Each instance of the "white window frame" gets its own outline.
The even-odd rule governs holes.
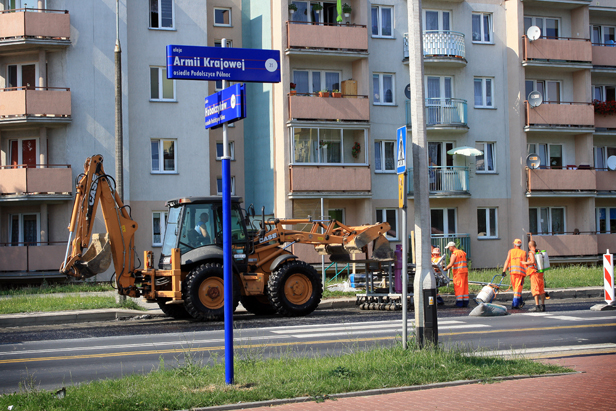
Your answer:
[[[396,167],[395,163],[396,153],[396,141],[390,140],[375,140],[374,143],[380,145],[380,159],[382,168],[377,170],[376,165],[377,163],[375,158],[375,173],[381,173],[385,174],[392,173],[396,173]],[[390,171],[384,168],[386,163],[385,148],[387,144],[392,145],[394,162],[394,166]],[[375,156],[377,155],[376,150],[375,151]]]
[[[482,142],[478,141],[475,145],[483,145],[483,150],[482,148],[484,160],[484,170],[479,170],[476,166],[475,170],[477,174],[496,174],[496,155],[495,150],[496,142]],[[492,161],[493,169],[488,171],[487,167],[486,154],[488,152],[487,148],[490,144],[492,147],[492,157],[493,155]]]
[[[316,166],[320,165],[335,166],[363,166],[368,165],[368,156],[364,149],[362,149],[362,153],[364,153],[364,162],[360,163],[346,163],[342,162],[338,163],[316,162],[295,162],[295,128],[290,128],[290,137],[291,141],[290,148],[291,150],[290,157],[292,165],[312,165]],[[339,130],[341,138],[341,161],[344,161],[344,150],[349,148],[344,146],[344,130],[363,131],[364,135],[363,147],[365,148],[367,144],[367,129],[349,128],[323,127],[299,127],[297,128],[316,129],[318,138],[320,138],[320,130]],[[321,151],[317,150],[319,156],[321,155]]]
[[[538,91],[537,87],[537,83],[539,82],[543,83],[543,98],[546,103],[552,102],[556,103],[563,101],[562,97],[563,93],[563,82],[560,80],[538,79],[526,79],[525,82],[533,82],[533,91]],[[549,90],[548,83],[559,83],[559,95],[557,99],[553,99],[549,94]],[[525,95],[525,99],[529,98]],[[525,86],[526,89],[526,83]]]
[[[31,62],[26,62],[10,64],[6,64],[6,68],[5,87],[9,88],[8,87],[9,83],[9,67],[16,66],[17,81],[18,87],[28,87],[23,84],[22,71],[22,66],[35,65],[35,84],[30,87],[34,88],[38,87],[38,82],[40,77],[39,66],[38,62],[30,61]]]
[[[443,234],[437,234],[440,235],[452,235],[457,233],[457,207],[431,207],[430,212],[433,210],[443,210],[443,226],[444,230]],[[449,210],[454,210],[455,227],[451,230],[449,226]],[[430,227],[433,227],[431,220],[431,214],[430,217]]]
[[[604,40],[604,33],[606,29],[613,29],[616,35],[616,26],[606,25],[592,25],[591,23],[590,28],[590,35],[591,41],[593,45],[605,45],[609,44]],[[593,32],[595,28],[598,28],[599,32],[599,42],[594,42],[592,36],[593,36]]]
[[[178,174],[178,163],[177,159],[178,153],[178,143],[177,139],[161,139],[152,138],[150,141],[150,166],[152,174]],[[174,144],[174,170],[164,170],[164,151],[162,142],[166,142],[171,140]],[[152,152],[151,150],[152,142],[158,142],[159,170],[152,170]]]
[[[222,177],[217,177],[216,182],[216,194],[220,196],[222,195]],[[235,182],[236,182],[235,176],[231,176],[231,195],[235,195],[236,191],[236,186]],[[220,183],[220,188],[219,185],[219,181]]]
[[[376,211],[377,218],[376,220],[381,223],[386,222],[390,223],[390,226],[394,229],[396,233],[395,237],[385,234],[386,238],[391,241],[398,241],[400,237],[398,224],[399,220],[399,214],[397,208],[377,208]],[[394,226],[390,221],[387,221],[387,215],[386,211],[392,211],[392,209],[395,213],[395,217],[396,221]]]
[[[607,160],[610,156],[608,150],[612,151],[616,151],[616,143],[612,146],[593,146],[593,155],[594,167],[598,169],[607,170]],[[601,158],[601,164],[597,161],[600,156]]]
[[[379,96],[379,102],[374,102],[374,95],[377,93],[374,89],[373,92],[372,105],[385,106],[396,106],[396,84],[395,73],[383,73],[373,72],[372,84],[374,84],[374,76],[378,75],[379,79],[379,88],[378,92]],[[383,102],[383,92],[384,88],[383,83],[383,76],[392,76],[392,102]]]
[[[426,32],[426,23],[427,19],[426,16],[427,12],[438,12],[438,27],[437,31],[451,31],[452,23],[452,18],[453,12],[450,10],[428,9],[423,9],[422,20],[422,32]],[[443,27],[443,13],[449,13],[449,29],[445,30]]]
[[[561,146],[561,156],[562,168],[565,168],[567,163],[565,156],[565,148],[564,144],[560,143],[556,144],[557,143],[551,143],[533,142],[531,143],[527,143],[527,150],[528,154],[536,154],[540,156],[539,150],[536,149],[541,145],[545,146],[547,155],[546,162],[548,162],[551,157],[551,146]],[[545,168],[551,169],[551,164],[543,164],[543,161],[540,167]],[[531,152],[530,148],[531,144],[535,146],[535,151]]]
[[[566,225],[567,227],[567,212],[566,207],[553,207],[529,207],[529,221],[530,219],[530,210],[537,210],[537,218],[541,219],[541,209],[548,209],[548,219],[547,226],[549,230],[546,234],[540,233],[531,233],[534,235],[566,235],[564,234],[558,234],[551,231],[552,227],[552,211],[555,209],[563,209],[563,220],[564,226],[562,232],[565,233],[567,232]],[[537,221],[537,227],[539,227],[539,221]]]
[[[602,102],[606,102],[607,100],[607,87],[615,88],[616,90],[616,85],[613,85],[607,84],[605,85],[592,85],[592,100],[597,100],[601,101]],[[600,99],[596,99],[595,96],[596,89],[600,90],[601,97]]]
[[[495,239],[499,238],[498,235],[498,207],[478,207],[477,210],[479,214],[479,210],[485,210],[486,235],[480,237],[479,226],[479,216],[477,216],[477,239]],[[495,233],[494,235],[490,235],[491,229],[492,229],[490,221],[490,212],[493,210],[495,214],[495,224],[496,226],[494,231]]]
[[[557,17],[546,16],[524,15],[522,19],[531,18],[531,26],[535,26],[539,27],[541,32],[540,38],[546,38],[545,34],[546,30],[546,20],[549,19],[558,21],[558,34],[557,38],[563,37],[562,36],[563,27],[562,23],[561,18]],[[536,24],[536,18],[542,19],[542,23],[541,26]],[[525,23],[523,19],[523,25],[525,28]],[[554,37],[549,37],[552,38]]]
[[[214,7],[213,10],[213,21],[214,19],[213,25],[216,27],[232,27],[232,8],[230,7]],[[229,24],[219,23],[216,22],[216,10],[221,10],[228,11],[229,13]]]
[[[482,88],[481,95],[482,103],[479,105],[475,104],[473,107],[483,109],[487,108],[490,109],[495,109],[494,99],[495,101],[494,90],[495,90],[494,83],[494,77],[474,77],[474,82],[481,81]],[[490,106],[487,103],[488,79],[490,84],[489,87],[492,101]]]
[[[165,234],[166,224],[168,217],[168,211],[152,211],[152,247],[159,247],[163,245],[164,241]],[[154,238],[155,226],[155,214],[159,214],[159,222],[160,242],[156,242]]]
[[[472,17],[471,18],[471,40],[473,44],[494,44],[494,30],[493,13],[489,12],[473,12],[471,16],[477,15],[480,16],[480,28],[481,40],[474,40],[472,37]],[[490,27],[488,28],[489,40],[487,41],[483,39],[483,35],[485,31],[484,22],[484,16],[488,16],[488,23]]]
[[[21,142],[24,140],[36,140],[36,164],[39,164],[40,160],[40,146],[38,137],[21,137],[19,138],[12,138],[8,140],[8,146],[7,165],[11,165],[12,161],[11,157],[12,153],[11,142],[16,140],[18,143],[18,159],[17,164],[23,164],[23,146]]]
[[[394,6],[380,5],[372,5],[371,10],[375,8],[377,9],[377,22],[378,34],[373,34],[370,28],[372,38],[394,38],[395,27],[394,24]],[[391,18],[391,23],[390,21],[392,31],[391,35],[382,35],[382,9],[385,8],[392,9],[390,14]],[[372,11],[370,11],[370,15],[372,16]],[[372,27],[372,20],[371,23],[370,27]]]
[[[12,246],[12,230],[13,226],[12,221],[14,215],[19,217],[18,227],[19,231],[18,236],[18,246],[25,246],[24,242],[23,223],[23,216],[35,215],[37,224],[37,236],[36,240],[37,244],[40,243],[41,226],[40,223],[40,213],[36,212],[32,213],[28,212],[29,213],[12,213],[8,215],[8,243]]]
[[[175,30],[175,19],[176,15],[175,8],[175,0],[171,0],[172,9],[171,13],[172,13],[171,19],[172,23],[171,27],[160,27],[162,19],[161,14],[162,7],[161,2],[164,0],[157,0],[158,2],[159,23],[159,27],[152,27],[151,17],[150,2],[148,2],[148,23],[149,29],[154,30]]]
[[[317,93],[322,90],[313,90],[312,78],[314,73],[319,73],[321,87],[326,87],[326,73],[337,73],[339,76],[339,85],[341,88],[342,78],[342,71],[336,70],[321,70],[307,69],[297,68],[292,70],[293,78],[295,83],[295,76],[294,78],[296,72],[308,72],[308,93]],[[333,90],[327,90],[330,92]]]
[[[152,69],[157,69],[158,79],[158,88],[159,98],[152,98],[150,89],[150,102],[177,102],[176,95],[177,91],[176,86],[176,79],[171,80],[173,83],[173,98],[163,98],[163,81],[167,78],[165,78],[163,73],[166,72],[167,68],[163,66],[149,66],[150,72],[149,71],[150,76],[150,86],[151,88],[152,74]]]
[[[229,147],[230,160],[235,160],[235,146],[234,141],[228,141]],[[223,146],[223,142],[221,141],[216,141],[215,150],[216,157],[216,161],[221,161],[222,157],[218,155],[218,145]]]
[[[615,233],[611,231],[610,223],[609,225],[610,217],[610,213],[612,210],[616,211],[616,207],[595,207],[595,214],[596,234],[613,234]],[[606,230],[605,232],[601,232],[599,226],[600,225],[599,212],[600,209],[604,209],[606,213]]]

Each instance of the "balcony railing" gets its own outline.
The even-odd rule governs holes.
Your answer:
[[[332,121],[344,120],[345,121],[370,121],[370,102],[367,95],[344,95],[340,98],[326,97],[317,97],[312,94],[306,93],[302,94],[289,95],[289,119]]]
[[[425,109],[426,125],[429,127],[467,127],[467,101],[462,99],[448,98],[426,98]],[[407,126],[411,126],[410,100],[406,100],[406,118]]]
[[[552,193],[557,196],[566,191],[569,196],[569,192],[585,192],[592,193],[604,191],[616,191],[616,173],[605,169],[599,169],[593,168],[588,165],[570,165],[563,167],[556,167],[537,169],[527,169],[527,192],[530,194],[539,192],[540,194],[547,193]]]
[[[466,61],[465,58],[465,37],[463,33],[453,31],[435,30],[428,30],[423,32],[423,51],[424,57],[449,57]],[[404,58],[409,58],[409,48],[408,33],[404,33],[403,52]]]
[[[290,165],[290,192],[367,192],[371,191],[371,172],[369,166],[337,166],[333,165],[329,166],[325,165],[314,166]]]
[[[4,120],[17,117],[61,118],[67,118],[71,116],[71,93],[69,88],[37,87],[15,87],[11,88],[0,88],[0,117],[0,123]]]
[[[523,58],[524,62],[536,60],[553,60],[573,62],[591,63],[593,57],[590,39],[562,37],[552,38],[540,38],[531,42],[526,35],[523,36]]]
[[[437,166],[433,167],[428,167],[429,183],[429,188],[430,194],[439,195],[469,195],[469,171],[468,167],[454,166]],[[409,194],[414,194],[413,168],[410,168],[408,173],[409,187]]]
[[[616,114],[602,114],[595,112],[595,116],[594,120],[595,124],[595,128],[600,129],[616,129]],[[616,59],[614,64],[616,65]]]
[[[367,27],[363,25],[352,24],[344,25],[321,23],[314,23],[291,21],[286,22],[287,32],[287,49],[320,49],[368,52],[368,34]]]
[[[531,127],[535,126],[544,127],[570,127],[572,131],[576,131],[580,128],[594,128],[595,115],[593,103],[575,102],[545,102],[539,106],[531,108],[529,103],[525,100],[526,112],[526,127]]]
[[[17,40],[26,40],[31,39],[39,41],[63,41],[67,43],[70,37],[70,17],[68,11],[64,10],[29,9],[24,9],[4,10],[0,11],[0,45]]]
[[[596,256],[605,253],[607,249],[616,249],[616,233],[582,232],[577,231],[575,232],[554,233],[540,234],[529,234],[536,243],[539,250],[546,250],[550,258],[557,257]]]
[[[593,66],[605,67],[609,67],[613,68],[616,67],[616,45],[612,43],[613,44],[598,44],[592,43],[592,62]]]
[[[39,271],[58,271],[63,258],[66,247],[66,242],[53,242],[39,243],[35,242],[33,243],[4,243],[0,244],[0,272],[16,272]]]
[[[23,194],[71,193],[72,191],[72,171],[69,165],[35,165],[33,166],[23,165],[0,166],[0,195]]]
[[[462,233],[456,233],[452,234],[431,234],[431,242],[432,246],[439,248],[442,256],[446,251],[446,245],[450,242],[456,243],[456,248],[460,249],[466,252],[468,261],[471,259],[471,249],[470,234]]]

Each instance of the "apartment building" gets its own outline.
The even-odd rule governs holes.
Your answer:
[[[616,189],[616,174],[607,169],[607,158],[613,154],[616,114],[599,114],[592,100],[613,101],[616,66],[614,27],[616,6],[614,2],[520,0],[516,1],[423,1],[424,68],[432,237],[436,245],[455,239],[470,253],[475,268],[501,266],[513,239],[532,237],[558,261],[594,261],[605,248],[616,248],[616,211],[612,206]],[[393,225],[389,237],[395,243],[401,239],[394,160],[395,129],[406,124],[412,134],[406,86],[409,82],[407,2],[394,0],[347,0],[351,9],[338,23],[335,2],[285,1],[259,6],[251,2],[251,12],[245,25],[254,31],[254,24],[264,27],[258,41],[267,40],[282,53],[282,83],[271,88],[271,133],[260,140],[271,145],[270,157],[263,158],[256,177],[264,174],[272,178],[273,194],[272,213],[281,217],[330,216],[350,225],[379,220]],[[524,164],[528,153],[537,153],[543,162],[541,168],[529,171]],[[474,158],[449,153],[463,146],[477,147],[483,154]],[[537,90],[543,95],[544,104],[534,108],[527,103],[528,93]],[[414,224],[412,166],[409,181],[409,224]],[[531,42],[525,34],[530,26],[540,26],[541,37]],[[312,262],[320,261],[309,249],[294,250]],[[318,97],[318,92],[341,91],[342,97]],[[267,202],[267,197],[256,194],[254,203]]]
[[[116,32],[115,2],[99,0],[76,2],[61,0],[0,0],[0,278],[56,275],[65,251],[75,182],[87,157],[102,153],[106,172],[115,176],[115,102],[114,51]],[[165,200],[178,197],[216,195],[220,169],[217,153],[221,130],[205,131],[203,117],[204,98],[219,88],[220,84],[166,79],[166,44],[217,45],[223,37],[230,39],[233,46],[242,46],[240,1],[208,1],[140,0],[120,2],[120,40],[122,47],[124,156],[124,198],[139,226],[135,243],[139,258],[144,250],[154,250],[157,259],[162,243],[166,218]],[[232,165],[236,195],[243,195],[244,185],[242,124],[237,124],[229,133],[235,160]],[[104,227],[99,214],[95,231],[104,232]],[[111,271],[98,279],[109,278]]]

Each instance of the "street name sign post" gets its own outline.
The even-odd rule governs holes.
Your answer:
[[[280,51],[271,50],[236,48],[227,48],[227,40],[223,38],[220,47],[210,47],[179,45],[166,45],[167,79],[213,81],[222,80],[222,88],[227,89],[227,81],[243,82],[276,83],[281,81],[280,62]],[[237,103],[237,95],[232,91],[223,90],[219,97],[222,101],[210,102],[206,104],[206,128],[223,125],[222,183],[223,239],[224,322],[225,334],[225,378],[227,386],[234,383],[233,345],[233,298],[231,216],[231,189],[230,156],[227,132],[227,107],[223,110],[223,91],[225,96],[229,93],[229,107],[234,94]],[[242,97],[242,106],[245,106],[245,89]],[[229,119],[234,118],[239,121],[235,114],[231,113]],[[208,119],[215,124],[208,127]],[[210,103],[210,112],[207,108]]]
[[[402,338],[403,348],[406,349],[408,345],[407,319],[408,313],[407,301],[408,295],[408,246],[407,223],[407,199],[405,183],[407,171],[407,147],[406,143],[407,139],[407,127],[404,126],[397,129],[396,133],[397,139],[397,155],[396,168],[398,176],[399,207],[401,211],[402,269],[401,271],[402,279]]]

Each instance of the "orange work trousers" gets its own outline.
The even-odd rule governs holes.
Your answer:
[[[464,307],[468,305],[469,300],[468,279],[468,273],[454,273],[453,278],[454,287],[454,291],[456,296],[456,305],[460,307]]]
[[[544,286],[544,274],[539,272],[535,272],[530,276],[531,278],[531,290],[533,297],[539,295],[543,294],[545,293]]]
[[[513,302],[512,306],[517,308],[522,301],[522,295],[524,279],[525,275],[511,274],[511,284],[514,294]]]

